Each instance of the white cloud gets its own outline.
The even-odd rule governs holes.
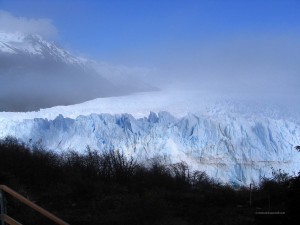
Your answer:
[[[9,32],[19,32],[27,34],[38,34],[44,37],[45,38],[55,38],[57,35],[57,30],[55,26],[53,25],[51,20],[46,18],[36,19],[27,18],[23,17],[17,17],[6,11],[4,11],[0,10],[0,31]]]

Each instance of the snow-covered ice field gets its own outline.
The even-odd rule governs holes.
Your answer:
[[[257,182],[264,176],[270,176],[272,169],[281,169],[292,174],[300,171],[300,155],[293,147],[300,144],[300,129],[299,122],[290,115],[280,114],[280,110],[271,108],[262,109],[260,105],[245,103],[237,101],[221,100],[216,97],[207,97],[206,93],[197,91],[173,92],[148,92],[118,97],[100,98],[75,105],[54,107],[33,112],[20,113],[14,112],[0,112],[0,138],[11,135],[27,143],[40,143],[49,150],[62,151],[70,149],[84,151],[87,145],[94,149],[104,150],[113,149],[121,150],[126,154],[134,157],[141,161],[145,161],[158,156],[163,157],[168,162],[187,162],[191,168],[205,171],[211,176],[224,182],[246,185]]]

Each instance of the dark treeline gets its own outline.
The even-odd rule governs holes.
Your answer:
[[[247,186],[235,189],[228,185],[222,184],[211,179],[203,172],[189,170],[188,166],[184,163],[165,165],[158,159],[153,159],[148,167],[138,164],[135,160],[127,158],[118,151],[113,151],[101,153],[88,149],[82,154],[73,151],[69,151],[62,154],[46,151],[39,147],[30,148],[12,138],[6,138],[0,142],[0,184],[7,185],[41,206],[52,212],[71,224],[75,225],[104,224],[141,225],[156,224],[162,225],[211,224],[269,224],[281,224],[285,222],[293,223],[299,211],[300,195],[300,177],[291,177],[281,171],[274,171],[273,179],[264,179],[260,186],[252,189],[250,203],[250,190]],[[32,210],[7,195],[8,214],[23,224],[54,224]]]

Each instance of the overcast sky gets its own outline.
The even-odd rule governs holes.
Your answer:
[[[30,32],[38,33],[48,39],[57,41],[74,53],[109,63],[131,67],[145,68],[149,81],[168,87],[189,87],[208,89],[216,92],[227,93],[231,92],[240,94],[280,96],[296,99],[300,99],[300,0],[186,0],[75,0],[0,0],[0,30]]]

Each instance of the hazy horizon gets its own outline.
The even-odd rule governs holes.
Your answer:
[[[299,42],[300,8],[300,2],[291,0],[285,1],[253,1],[249,2],[216,0],[212,1],[126,1],[42,1],[32,0],[24,2],[1,0],[0,5],[0,31],[9,32],[35,33],[41,35],[45,39],[59,43],[74,54],[92,59],[102,63],[102,72],[109,76],[116,76],[115,80],[121,80],[122,74],[128,74],[165,90],[201,90],[222,96],[241,97],[253,99],[262,99],[295,104],[300,95],[298,88],[300,81],[300,46]]]

